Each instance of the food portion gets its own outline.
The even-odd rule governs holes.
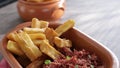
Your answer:
[[[97,68],[103,65],[102,64],[102,63],[100,59],[93,53],[91,53],[83,49],[83,50],[78,51],[74,49],[75,50],[71,51],[70,48],[65,48],[65,47],[61,49],[61,52],[64,54],[65,58],[63,58],[55,60],[52,62],[50,60],[46,60],[44,66],[43,64],[43,68]]]
[[[74,22],[73,20],[69,20],[65,22],[65,23],[61,25],[56,28],[53,28],[49,27],[49,22],[43,21],[41,21],[35,18],[33,18],[32,21],[31,26],[25,27],[24,28],[17,31],[12,32],[7,35],[8,41],[7,46],[7,50],[11,52],[19,62],[24,68],[97,68],[101,66],[103,66],[103,64],[99,57],[94,53],[92,53],[84,49],[82,50],[76,50],[73,45],[71,40],[65,38],[61,38],[61,35],[73,27],[75,23]],[[22,59],[26,60],[25,63]]]

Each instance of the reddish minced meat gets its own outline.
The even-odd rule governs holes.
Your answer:
[[[68,48],[64,48],[61,50],[62,52],[66,57],[67,58],[63,58],[55,60],[49,64],[45,64],[44,63],[43,68],[96,68],[103,65],[102,64],[102,63],[100,59],[93,53],[91,53],[87,51],[84,49],[80,51],[74,50],[72,51]]]

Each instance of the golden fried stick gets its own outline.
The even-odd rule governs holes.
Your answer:
[[[55,43],[57,47],[61,48],[66,47],[72,47],[72,42],[70,40],[62,39],[58,37],[55,37],[54,39],[54,43]]]
[[[45,40],[44,39],[40,45],[40,49],[43,53],[47,55],[53,59],[58,59],[62,57],[63,57],[63,55],[53,47],[49,44],[49,42]]]
[[[35,45],[39,47],[39,45],[43,42],[40,40],[32,40]]]
[[[42,40],[32,40],[34,44],[38,47],[39,47],[42,42]],[[49,42],[47,39],[45,40]]]
[[[25,32],[29,34],[32,33],[44,33],[45,31],[45,29],[35,28],[24,27],[23,30]]]
[[[46,38],[46,37],[44,33],[31,33],[29,34],[28,34],[32,41],[33,40],[38,40],[36,39],[41,40],[47,39]],[[24,31],[20,30],[17,32],[20,33]]]
[[[9,40],[7,44],[7,49],[14,54],[21,56],[24,55],[24,52],[21,50],[16,42]]]
[[[40,28],[40,23],[38,19],[37,18],[33,18],[32,21],[31,28]]]
[[[40,21],[36,18],[33,18],[32,21],[31,28],[47,28],[49,24],[49,22],[45,21]]]
[[[49,22],[45,21],[40,21],[40,28],[47,28],[49,24]]]
[[[36,40],[37,39],[42,40],[46,39],[46,38],[45,34],[41,33],[35,33],[31,34],[28,34],[32,40]]]
[[[7,37],[9,40],[15,41],[16,36],[15,33],[16,32],[12,32],[8,34]]]
[[[38,39],[42,40],[46,39],[46,37],[44,33],[32,33],[28,34],[32,40]],[[13,33],[9,33],[7,36],[8,39],[14,41],[15,41],[16,37],[16,36],[14,32]],[[21,30],[17,31],[20,32],[24,32]]]
[[[48,39],[50,44],[53,46],[54,38],[55,37],[59,35],[51,28],[47,28],[45,31],[46,38]]]
[[[56,32],[58,33],[58,36],[60,36],[65,32],[74,26],[74,24],[75,24],[73,20],[69,20],[67,21],[63,24],[56,28],[55,31]]]
[[[22,32],[17,34],[16,35],[16,41],[19,45],[19,46],[21,49],[31,61],[33,61],[42,55],[42,54],[37,46],[34,45],[34,44],[27,33],[26,32]]]

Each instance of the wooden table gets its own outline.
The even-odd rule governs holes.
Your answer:
[[[120,0],[67,0],[66,10],[64,15],[60,20],[61,22],[65,21],[69,19],[74,19],[76,23],[75,27],[89,35],[109,48],[113,53],[115,53],[119,60],[120,61],[120,30]],[[19,16],[17,12],[16,5],[16,3],[13,3],[5,7],[1,8],[0,9],[0,38],[1,40],[5,33],[6,33],[17,25],[24,21],[19,17]]]

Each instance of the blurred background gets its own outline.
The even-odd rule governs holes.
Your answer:
[[[18,1],[16,0],[0,0],[0,8],[2,8],[2,7],[7,5],[13,2]]]
[[[0,8],[1,8],[10,4],[18,0],[0,0]],[[0,55],[0,61],[2,58],[1,53]],[[0,37],[1,39],[1,35]]]

